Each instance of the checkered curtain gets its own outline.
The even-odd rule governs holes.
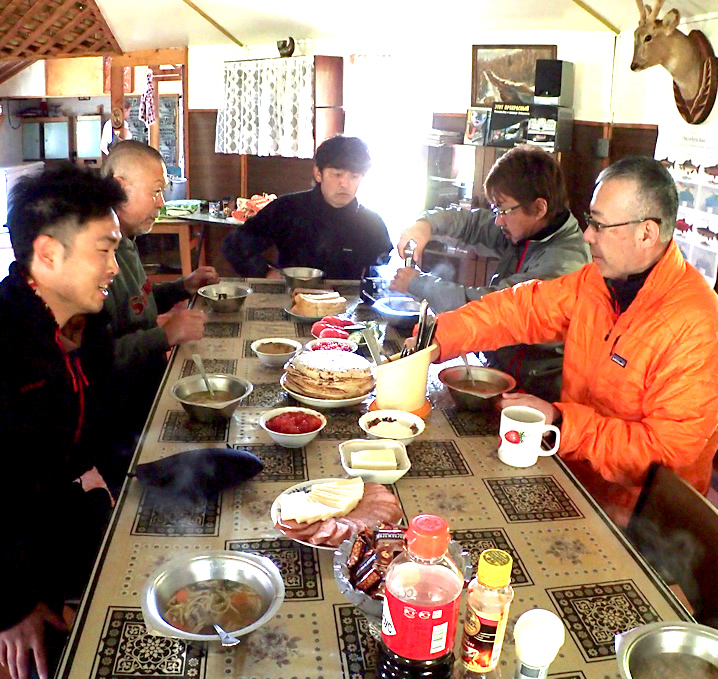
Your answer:
[[[313,93],[314,61],[312,57],[283,58],[226,62],[224,66],[224,102],[217,116],[215,152],[222,153],[251,154],[255,155],[312,158],[314,154],[313,121]]]

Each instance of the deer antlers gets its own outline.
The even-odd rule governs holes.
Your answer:
[[[636,0],[640,15],[640,19],[639,23],[651,22],[656,20],[664,2],[664,0],[656,0],[656,4],[654,8],[649,5],[644,5],[642,0]]]

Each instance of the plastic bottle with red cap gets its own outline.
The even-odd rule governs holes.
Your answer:
[[[376,679],[447,679],[451,677],[454,661],[453,649],[464,577],[446,553],[451,539],[448,523],[438,516],[425,514],[412,518],[406,533],[407,550],[395,558],[386,571],[385,596],[382,620],[382,642],[378,651]]]

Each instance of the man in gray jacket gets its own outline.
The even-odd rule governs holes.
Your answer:
[[[575,271],[590,261],[590,253],[576,219],[567,208],[568,199],[561,170],[553,156],[536,147],[524,145],[513,148],[498,159],[487,175],[484,188],[492,204],[491,210],[440,209],[424,212],[417,222],[402,233],[397,248],[401,254],[409,240],[417,241],[414,260],[420,262],[424,248],[433,235],[447,235],[469,245],[485,245],[499,257],[497,269],[489,285],[481,287],[462,286],[412,268],[400,268],[390,286],[392,290],[408,293],[419,299],[426,299],[436,312],[452,310],[484,295],[532,279],[551,279]],[[485,353],[488,364],[515,376],[519,388],[548,400],[557,400],[559,395],[563,350],[563,344],[517,345]]]

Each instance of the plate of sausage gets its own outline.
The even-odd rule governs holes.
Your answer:
[[[282,520],[280,510],[281,497],[288,494],[309,490],[315,484],[339,480],[337,479],[318,479],[299,483],[283,491],[274,501],[270,510],[271,519],[276,529],[287,537],[301,544],[318,549],[333,550],[353,534],[382,523],[397,523],[403,518],[403,511],[397,497],[384,485],[371,482],[364,483],[364,493],[356,507],[343,517],[331,518],[302,524],[292,520]]]

